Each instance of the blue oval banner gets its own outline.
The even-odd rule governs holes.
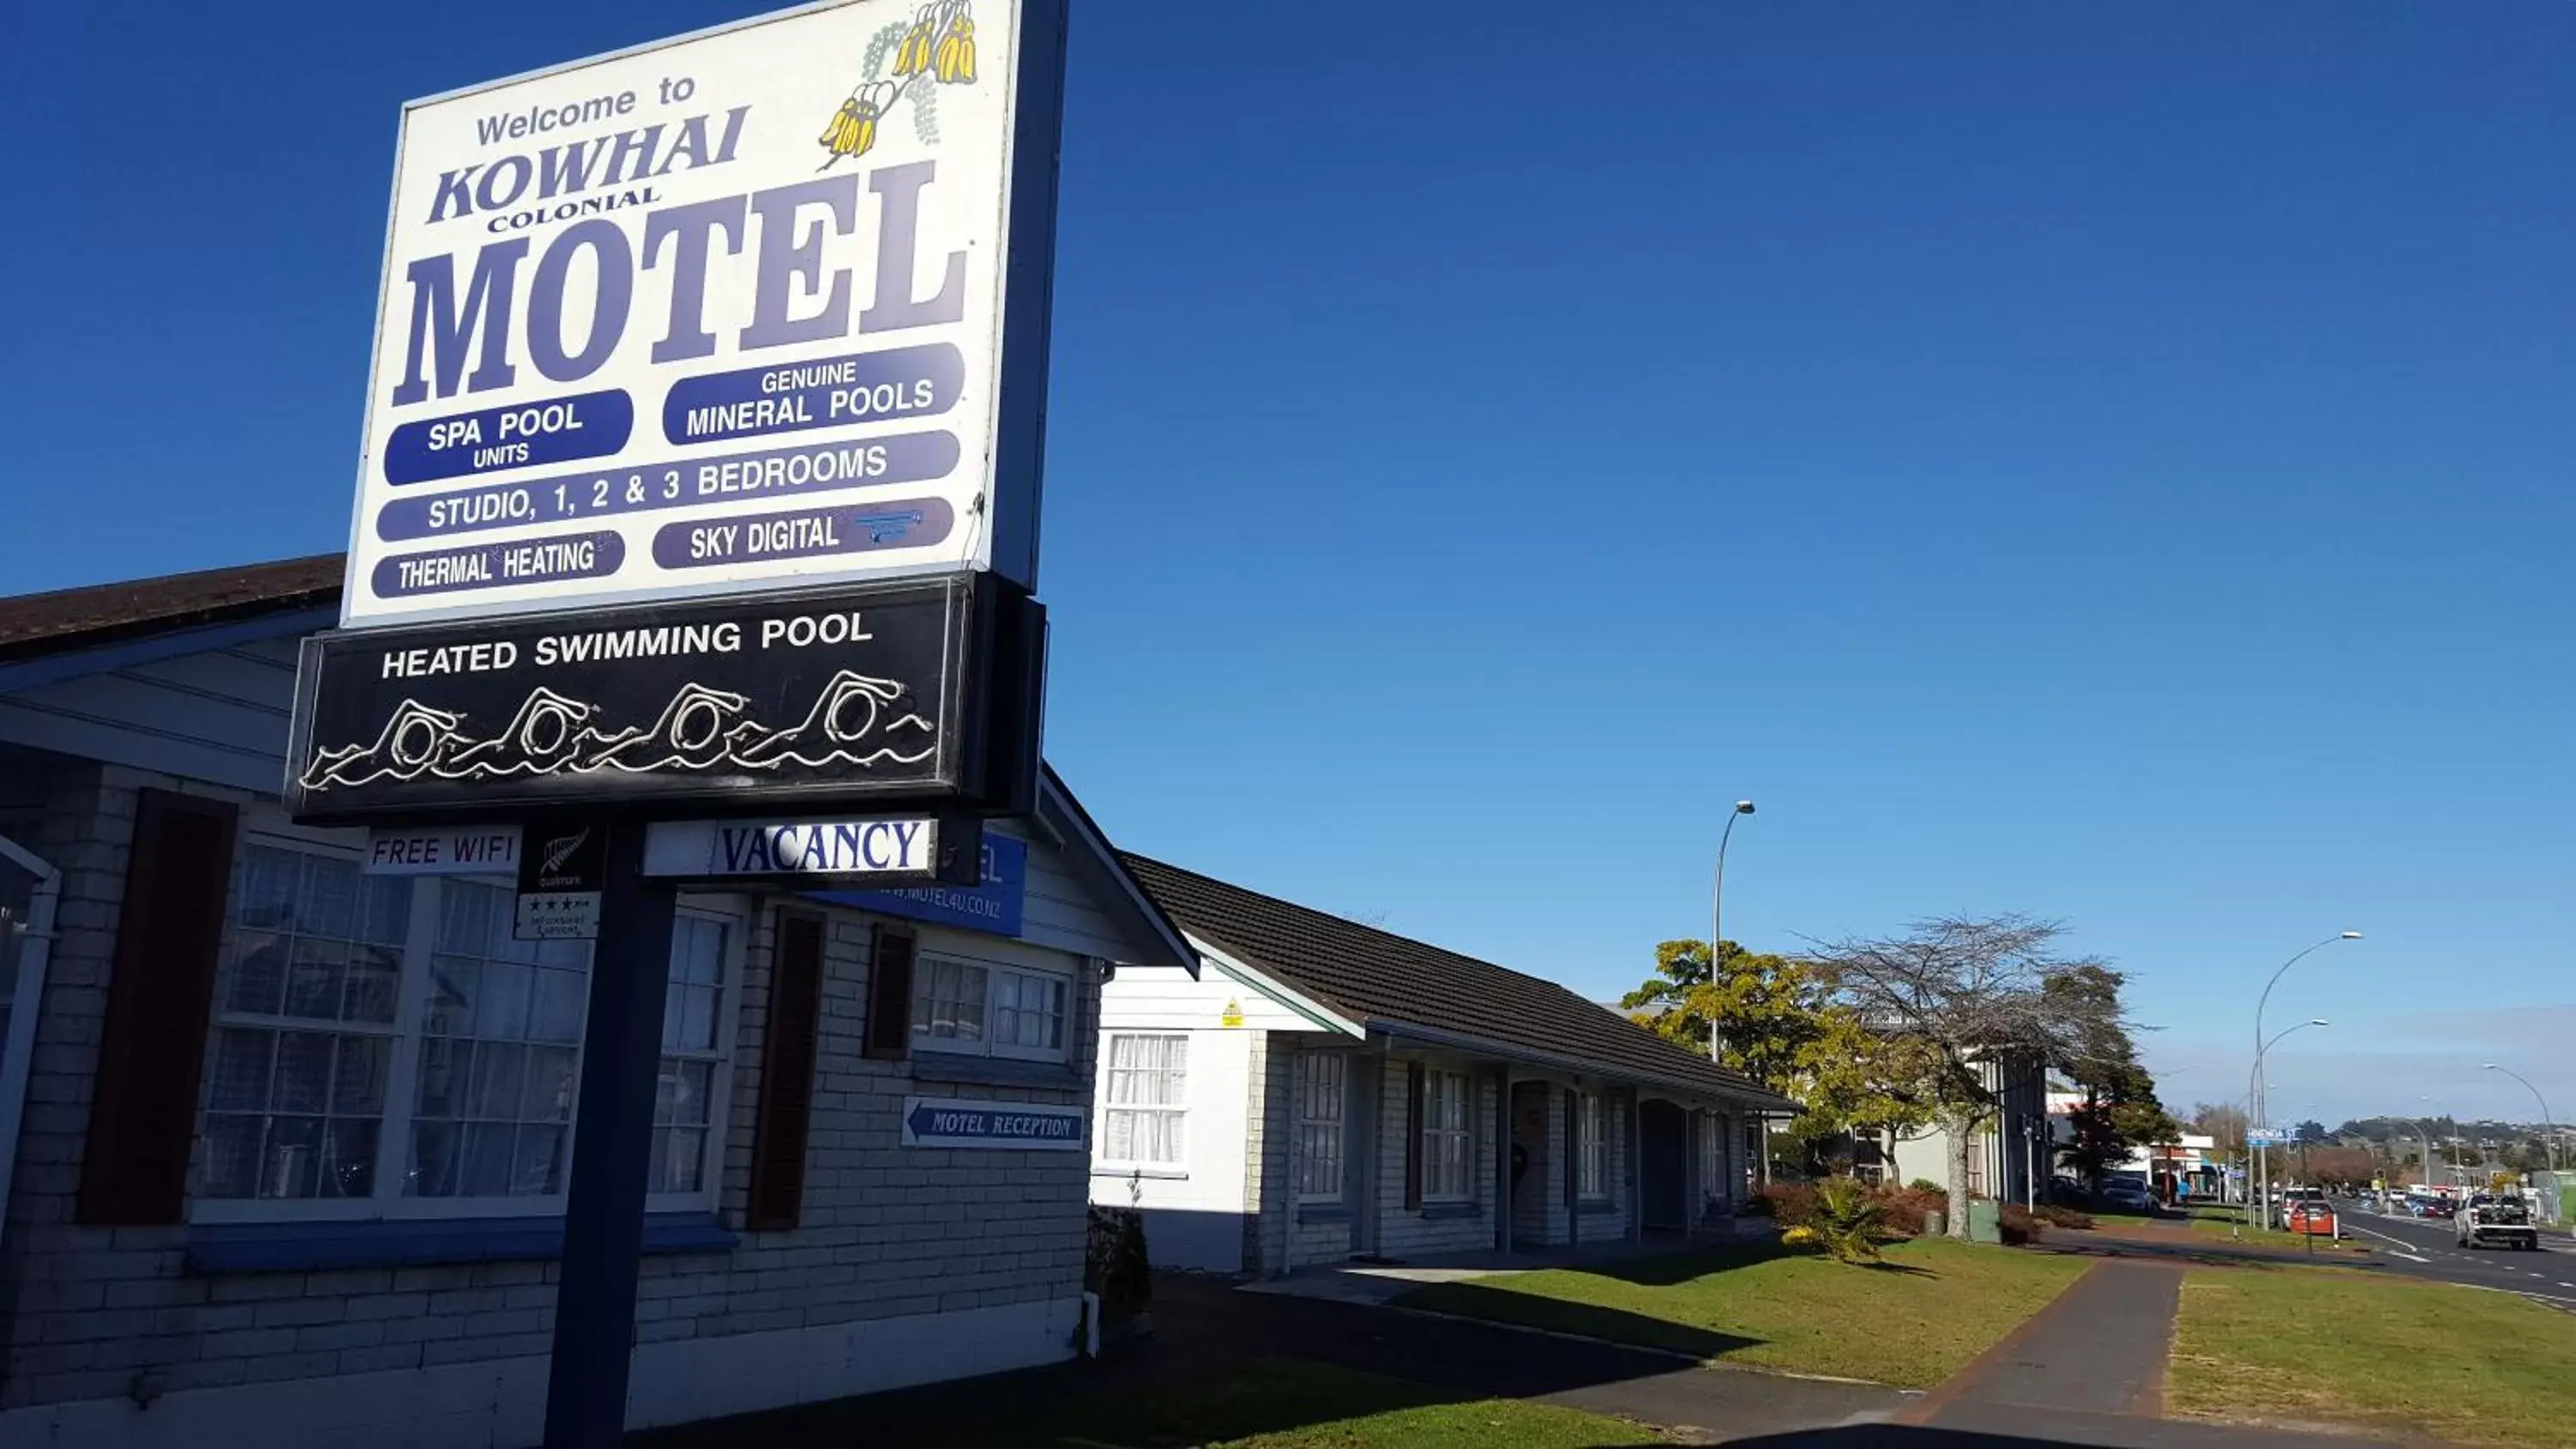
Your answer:
[[[633,401],[620,389],[547,400],[533,401],[406,423],[392,430],[381,460],[387,481],[398,486],[489,472],[614,454],[625,446],[633,426]]]

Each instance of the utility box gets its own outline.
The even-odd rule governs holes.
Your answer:
[[[1971,1199],[1969,1206],[1968,1226],[1970,1241],[1988,1244],[2000,1244],[2002,1240],[1999,1217],[1999,1204],[1992,1199]]]

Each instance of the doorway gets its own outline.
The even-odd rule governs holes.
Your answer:
[[[1638,1104],[1640,1144],[1640,1221],[1645,1228],[1681,1231],[1689,1225],[1688,1182],[1688,1113],[1676,1104],[1658,1099],[1643,1099]]]

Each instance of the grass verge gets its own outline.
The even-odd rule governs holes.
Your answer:
[[[1269,1360],[1228,1379],[1141,1395],[1102,1396],[1077,1407],[1064,1424],[1033,1438],[996,1440],[991,1443],[1130,1449],[1171,1449],[1203,1445],[1215,1449],[1587,1449],[1596,1445],[1649,1445],[1663,1442],[1658,1435],[1630,1423],[1560,1407],[1509,1400],[1456,1401],[1406,1381],[1303,1361]]]
[[[2256,1226],[2244,1226],[2239,1237],[2239,1221],[2232,1217],[2193,1217],[2189,1226],[2194,1233],[2216,1240],[2241,1241],[2244,1245],[2303,1252],[2312,1248],[2319,1257],[2337,1256],[2346,1257],[2367,1256],[2371,1250],[2368,1244],[2347,1237],[2340,1241],[2324,1238],[2310,1238],[2304,1235]]]
[[[2425,1435],[2458,1444],[2576,1447],[2576,1318],[2502,1292],[2322,1268],[2241,1267],[2192,1270],[2184,1282],[2167,1396],[2171,1410],[2208,1417],[2320,1423]]]
[[[1920,1238],[1890,1246],[1883,1267],[1851,1267],[1817,1256],[1751,1249],[1644,1259],[1587,1270],[1549,1270],[1428,1286],[1401,1299],[1402,1305],[1664,1348],[1738,1364],[1920,1387],[1938,1384],[2035,1312],[2090,1265],[2084,1259]]]
[[[650,1431],[631,1440],[643,1449],[843,1449],[852,1445],[949,1449],[1579,1449],[1664,1443],[1659,1435],[1634,1423],[1549,1405],[1502,1399],[1464,1400],[1408,1381],[1301,1360],[1272,1358],[1178,1382],[1129,1382],[1116,1387],[1087,1385],[1054,1370],[938,1385]]]

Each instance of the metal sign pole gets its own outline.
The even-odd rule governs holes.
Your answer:
[[[592,964],[582,1071],[553,1335],[544,1442],[546,1449],[610,1449],[623,1441],[652,1127],[676,897],[674,883],[641,874],[645,832],[640,822],[610,825],[599,935]]]

